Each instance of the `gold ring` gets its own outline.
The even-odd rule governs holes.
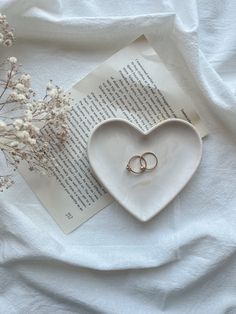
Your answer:
[[[130,158],[126,167],[126,169],[130,172],[132,172],[136,174],[139,174],[145,171],[147,166],[147,163],[144,157],[139,155],[136,155]],[[139,171],[134,170],[131,166],[132,162],[133,161],[138,158],[140,162],[140,166]]]
[[[145,170],[152,170],[156,168],[158,164],[158,159],[156,155],[152,152],[146,152],[140,156],[140,161],[142,157],[143,158],[144,158],[146,162],[146,165]],[[148,155],[150,155],[154,157],[155,161],[154,165],[151,167],[147,167],[147,162],[145,158],[144,157]]]

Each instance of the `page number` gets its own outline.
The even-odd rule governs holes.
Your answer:
[[[65,216],[68,220],[73,219],[73,215],[69,212],[68,211],[65,215]]]

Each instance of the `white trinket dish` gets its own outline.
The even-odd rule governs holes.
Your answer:
[[[125,209],[141,221],[147,221],[160,212],[166,205],[172,201],[175,197],[185,186],[189,181],[199,166],[202,154],[202,140],[198,133],[192,124],[180,119],[171,119],[163,121],[145,133],[134,125],[122,119],[111,119],[103,122],[95,127],[89,139],[88,146],[88,158],[93,171],[99,180],[105,188],[113,197]],[[146,152],[152,152],[158,157],[158,164],[156,168],[151,171],[145,171],[138,175],[128,171],[126,167],[129,160],[133,155],[140,155]]]

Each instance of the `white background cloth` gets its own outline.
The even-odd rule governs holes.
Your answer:
[[[154,46],[181,85],[192,97],[199,112],[207,124],[210,134],[204,141],[203,159],[197,172],[183,191],[156,217],[143,225],[115,203],[103,210],[70,235],[65,237],[21,177],[17,176],[15,186],[0,196],[0,312],[8,314],[86,313],[143,313],[197,313],[232,314],[236,312],[236,142],[236,2],[232,0],[189,0],[183,1],[165,0],[122,0],[118,1],[98,0],[32,0],[0,0],[0,10],[8,15],[11,23],[16,28],[17,42],[12,49],[1,49],[1,55],[15,55],[24,65],[24,69],[32,75],[34,85],[40,92],[51,78],[57,83],[67,89],[112,54],[143,33],[148,34]]]

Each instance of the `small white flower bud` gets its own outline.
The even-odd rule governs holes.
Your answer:
[[[7,47],[11,47],[13,43],[11,39],[7,39],[2,43]]]
[[[22,74],[20,78],[20,81],[24,81],[22,82],[28,81],[32,78],[31,77],[29,74]]]
[[[29,138],[28,142],[32,145],[35,145],[36,143],[36,139],[32,138]]]
[[[25,141],[29,141],[30,140],[30,136],[28,132],[29,131],[24,130],[22,131],[18,131],[16,132],[16,136],[21,140]]]
[[[18,130],[23,124],[23,120],[21,119],[16,119],[13,123],[13,124]]]
[[[26,106],[27,109],[31,111],[33,110],[33,105],[31,103],[27,103]]]
[[[16,64],[17,62],[17,58],[13,57],[9,57],[8,59],[11,64]]]
[[[55,88],[48,90],[47,94],[51,97],[52,97],[52,98],[56,96],[57,94],[58,93],[56,88]]]
[[[17,96],[17,100],[21,101],[26,100],[26,96],[23,94],[18,94]]]
[[[13,141],[8,144],[12,147],[17,147],[19,144],[19,142],[15,141]]]
[[[14,36],[13,32],[11,31],[8,32],[8,37],[9,37],[13,38]]]
[[[24,122],[23,127],[25,128],[23,129],[28,129],[31,125],[31,123],[29,122]]]
[[[32,125],[32,127],[35,133],[38,134],[40,133],[40,128]]]
[[[25,118],[27,121],[31,121],[33,117],[32,114],[32,112],[28,110],[26,110],[25,114]]]
[[[7,126],[5,122],[0,120],[0,131],[5,131],[7,128]]]
[[[25,91],[25,86],[23,84],[19,83],[17,83],[15,87],[17,89],[20,91]]]
[[[47,89],[50,90],[54,88],[55,87],[52,83],[52,81],[49,81],[47,85]]]

